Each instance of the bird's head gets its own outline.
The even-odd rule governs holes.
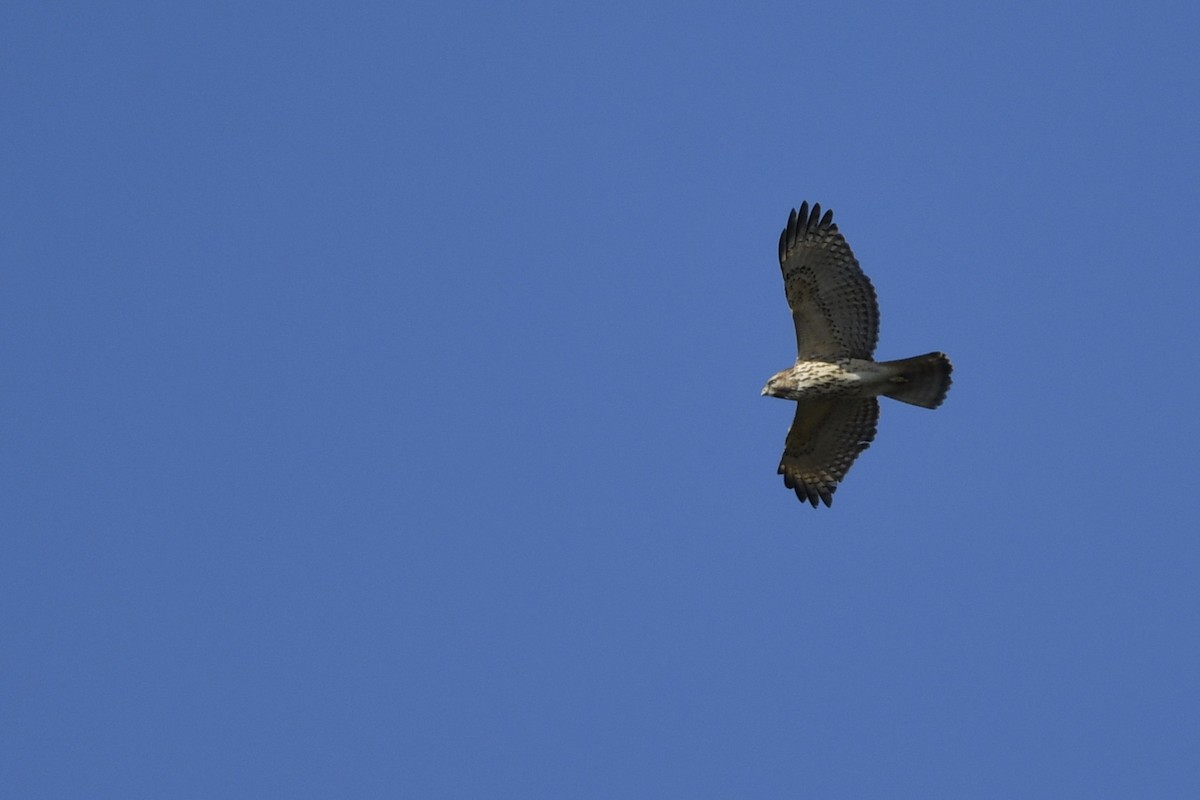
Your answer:
[[[792,370],[785,370],[773,375],[762,389],[761,396],[786,397],[790,386],[789,378]]]

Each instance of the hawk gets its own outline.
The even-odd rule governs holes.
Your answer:
[[[778,470],[787,488],[793,489],[801,502],[831,506],[833,493],[859,454],[869,446],[876,433],[880,395],[933,410],[942,403],[951,385],[951,362],[941,351],[896,361],[873,361],[877,341],[879,314],[875,290],[827,210],[822,217],[820,205],[804,202],[798,210],[792,210],[779,242],[779,258],[797,339],[797,357],[793,366],[770,377],[761,394],[796,401],[795,415]]]

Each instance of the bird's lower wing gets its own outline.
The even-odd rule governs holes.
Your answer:
[[[806,501],[815,507],[822,501],[829,507],[838,484],[860,453],[867,448],[875,436],[879,410],[877,398],[825,398],[814,400],[798,401],[794,420],[787,437],[785,448],[778,470],[788,488],[793,489],[802,502]]]

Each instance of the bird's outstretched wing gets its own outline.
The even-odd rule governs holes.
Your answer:
[[[878,399],[824,398],[798,401],[794,420],[786,440],[785,448],[778,471],[784,478],[785,486],[794,490],[799,499],[816,507],[819,501],[830,507],[834,491],[858,455],[869,446],[875,435],[879,411]]]
[[[842,357],[871,358],[877,343],[879,316],[875,291],[832,218],[832,211],[826,211],[822,218],[820,204],[814,204],[810,213],[808,203],[804,202],[798,211],[792,211],[779,243],[779,256],[788,304],[792,311],[797,340],[798,358],[802,360],[823,360]]]

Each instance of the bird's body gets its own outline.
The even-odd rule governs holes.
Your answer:
[[[797,409],[779,468],[785,483],[803,501],[831,505],[833,493],[859,453],[868,447],[875,435],[881,394],[920,407],[936,408],[944,399],[950,385],[951,364],[945,355],[937,352],[898,361],[877,362],[873,358],[878,332],[878,307],[874,290],[828,212],[822,217],[819,204],[809,209],[807,202],[791,214],[779,242],[779,257],[797,338],[797,358],[793,366],[773,375],[761,393],[797,402]]]
[[[763,391],[763,395],[798,401],[819,398],[835,397],[852,398],[875,397],[886,392],[892,372],[873,360],[845,358],[832,361],[798,361],[790,368],[779,372],[770,379]]]

